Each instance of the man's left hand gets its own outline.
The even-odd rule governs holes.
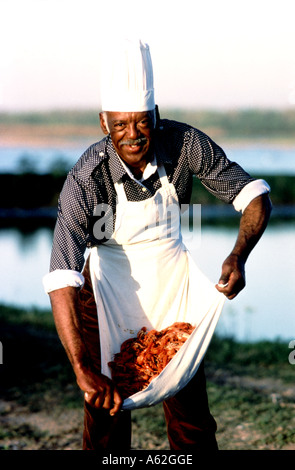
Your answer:
[[[245,262],[237,255],[232,254],[227,257],[223,263],[222,268],[222,272],[218,284],[215,286],[217,290],[225,295],[230,300],[236,297],[240,291],[244,288],[246,284],[245,279]]]

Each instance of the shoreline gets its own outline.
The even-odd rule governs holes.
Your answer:
[[[86,147],[99,141],[104,137],[101,133],[98,127],[89,132],[79,132],[77,128],[77,134],[67,134],[59,135],[54,132],[47,132],[43,136],[41,132],[38,136],[38,128],[37,126],[32,136],[32,126],[28,126],[27,132],[18,134],[13,132],[7,135],[2,130],[0,125],[1,138],[0,149],[29,147],[36,148],[71,148]],[[208,132],[208,135],[222,147],[231,149],[240,148],[252,148],[279,149],[295,149],[295,137],[288,138],[284,137],[267,137],[263,136],[259,137],[241,138],[228,138],[220,136],[216,137]]]
[[[274,146],[295,148],[295,113],[293,109],[253,108],[241,108],[224,110],[175,108],[160,106],[160,115],[162,119],[168,119],[186,123],[200,130],[209,136],[221,146],[252,145]],[[0,130],[2,146],[19,146],[27,145],[36,147],[57,145],[62,146],[92,144],[103,137],[100,125],[99,114],[100,108],[75,108],[16,111],[6,111],[0,112]]]
[[[9,221],[26,220],[33,220],[41,222],[45,220],[53,221],[55,222],[57,215],[57,207],[41,207],[26,209],[15,207],[11,208],[0,208],[0,220],[6,220],[9,225]],[[216,220],[222,221],[226,224],[228,221],[240,218],[241,214],[234,210],[232,206],[224,205],[208,205],[202,204],[201,209],[202,213],[201,217],[203,221],[208,222]],[[286,205],[274,206],[272,211],[271,220],[289,221],[295,219],[295,204]]]

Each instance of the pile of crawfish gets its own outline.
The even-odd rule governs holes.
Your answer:
[[[194,329],[190,323],[182,322],[175,322],[174,324],[160,331],[154,329],[148,332],[146,327],[142,327],[135,338],[128,339],[122,343],[119,353],[114,355],[114,360],[108,363],[112,373],[112,378],[116,385],[123,399],[127,398],[133,394],[146,388],[153,379],[159,375],[188,338]]]

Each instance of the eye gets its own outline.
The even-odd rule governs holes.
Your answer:
[[[124,128],[125,127],[125,123],[121,122],[116,122],[118,123],[114,123],[113,126],[115,129],[120,129],[120,130]]]
[[[143,127],[146,127],[150,126],[151,122],[150,124],[150,119],[148,118],[144,118],[146,119],[141,120],[139,124]]]

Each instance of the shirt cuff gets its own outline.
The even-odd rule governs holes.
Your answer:
[[[46,274],[43,278],[43,283],[44,289],[47,294],[55,290],[66,287],[70,286],[75,287],[82,288],[84,284],[84,276],[80,272],[71,270],[66,270],[58,269]]]
[[[251,201],[258,196],[270,192],[270,187],[265,180],[259,179],[251,182],[246,185],[235,198],[233,201],[233,205],[235,210],[243,213],[246,208]]]

